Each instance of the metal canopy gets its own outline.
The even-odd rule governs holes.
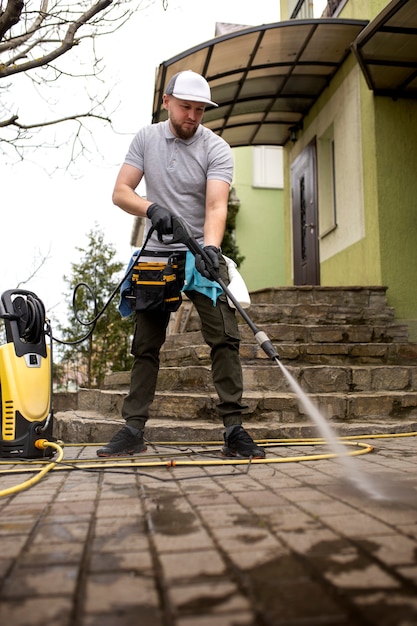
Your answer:
[[[360,34],[353,43],[352,47],[367,81],[369,87],[378,95],[388,95],[394,97],[417,97],[417,0],[393,0]]]
[[[311,20],[294,20],[258,26],[220,36],[184,52],[164,62],[159,67],[155,87],[152,122],[165,120],[167,115],[162,106],[162,97],[166,86],[172,76],[179,71],[191,69],[205,76],[211,87],[212,99],[219,104],[219,108],[208,108],[205,113],[204,124],[222,137],[233,147],[255,145],[284,145],[290,137],[292,128],[301,125],[304,117],[340,67],[349,53],[352,42],[369,22],[360,20],[326,19]]]

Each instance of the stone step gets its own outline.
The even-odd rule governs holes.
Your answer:
[[[279,323],[268,323],[262,325],[262,329],[274,343],[394,343],[408,343],[408,326],[397,324],[372,325],[368,324],[354,325],[335,324],[331,325]],[[176,348],[188,345],[204,344],[204,342],[200,329],[188,332],[180,333],[173,333],[167,336],[164,348]],[[242,342],[254,342],[253,330],[243,321],[240,325],[240,333]]]
[[[92,411],[70,410],[56,413],[54,421],[54,436],[68,444],[87,443],[104,443],[110,440],[116,431],[125,424],[121,419],[107,418],[99,413]],[[145,432],[146,440],[153,442],[216,442],[221,443],[222,439],[223,428],[219,420],[213,422],[194,420],[190,422],[157,418],[153,418],[148,421]],[[283,423],[273,417],[261,422],[245,421],[245,426],[254,439],[260,440],[271,439],[300,439],[323,436],[310,419],[299,422]],[[350,437],[369,435],[380,435],[394,433],[404,433],[417,431],[417,421],[402,418],[371,421],[363,420],[359,423],[349,423],[333,422],[331,426],[334,433],[339,436]],[[94,451],[90,456],[95,457]]]
[[[366,366],[305,365],[301,366],[286,366],[287,370],[306,393],[338,393],[386,391],[417,391],[417,365],[401,366]],[[205,365],[193,366],[182,366],[173,367],[161,367],[159,374],[157,387],[158,391],[173,392],[214,392],[210,367]],[[244,389],[248,391],[263,391],[288,392],[289,386],[279,367],[271,362],[267,361],[262,365],[243,365],[243,377]],[[117,389],[128,390],[130,378],[130,372],[120,372],[107,377],[106,382],[107,389]]]
[[[343,306],[334,304],[312,303],[306,304],[252,304],[247,311],[250,318],[257,324],[271,323],[271,322],[304,324],[316,322],[318,324],[361,324],[366,323],[377,324],[394,322],[394,309],[386,307],[382,309],[375,309],[371,307],[351,306]]]
[[[399,364],[412,364],[416,362],[417,352],[417,344],[397,343],[323,343],[319,344],[287,343],[279,343],[273,342],[281,360],[285,364],[293,363],[318,364]],[[180,364],[184,366],[210,364],[210,348],[204,344],[192,344],[173,348],[164,347],[160,356],[161,364],[167,367]],[[256,342],[242,343],[240,347],[240,354],[243,362],[266,362],[268,358]]]
[[[377,310],[382,310],[386,308],[387,304],[387,286],[356,286],[336,287],[314,286],[284,286],[280,287],[266,288],[257,290],[250,293],[252,304],[281,304],[285,305],[296,304],[311,304],[316,303],[325,304],[329,304],[346,307],[352,306],[370,308]]]
[[[394,309],[386,307],[382,309],[367,307],[353,306],[345,307],[337,305],[318,303],[310,304],[253,304],[245,311],[254,324],[261,326],[271,323],[304,325],[308,324],[325,325],[367,325],[376,326],[393,324],[395,317]],[[197,311],[193,307],[187,314],[186,331],[194,331],[200,329],[200,322]],[[239,324],[245,324],[243,317],[237,312]],[[400,331],[404,332],[404,326]]]
[[[386,391],[382,390],[371,392],[327,393],[313,393],[308,396],[326,418],[335,421],[351,421],[359,424],[363,421],[376,420],[383,422],[388,419],[404,420],[417,419],[417,391]],[[187,392],[157,391],[150,413],[151,417],[189,421],[199,420],[218,421],[216,410],[217,394],[209,392]],[[308,418],[295,393],[264,390],[262,391],[245,391],[243,401],[248,407],[245,413],[245,419],[253,421],[276,420],[280,423],[302,422]],[[121,416],[122,403],[126,392],[113,390],[80,389],[78,393],[78,411],[92,411],[113,419]]]

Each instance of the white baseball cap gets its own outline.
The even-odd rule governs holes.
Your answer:
[[[165,92],[166,95],[172,95],[179,99],[202,103],[216,107],[218,106],[215,102],[211,101],[211,93],[209,85],[205,78],[199,74],[192,71],[192,70],[180,71],[172,77],[167,86]]]

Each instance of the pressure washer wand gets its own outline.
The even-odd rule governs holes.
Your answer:
[[[194,256],[200,255],[206,263],[206,266],[213,280],[217,282],[234,305],[248,325],[252,331],[258,344],[269,358],[273,360],[279,359],[279,356],[272,343],[265,332],[259,329],[251,319],[222,279],[217,271],[212,268],[211,260],[205,251],[200,245],[192,236],[189,225],[181,218],[177,216],[173,216],[172,220],[173,230],[173,238],[169,241],[164,241],[167,245],[171,243],[184,243]]]

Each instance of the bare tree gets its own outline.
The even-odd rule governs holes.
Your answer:
[[[22,159],[26,149],[49,145],[57,148],[56,137],[51,141],[46,131],[52,127],[63,126],[66,121],[72,123],[61,143],[66,143],[72,138],[70,161],[85,151],[84,136],[88,133],[91,120],[112,123],[108,109],[108,94],[100,78],[104,66],[97,52],[97,37],[117,31],[137,10],[151,5],[154,0],[37,0],[0,0],[0,132],[0,150],[6,157]],[[78,106],[73,102],[84,102],[85,108],[58,115],[54,113],[54,86],[67,84],[67,95],[74,96],[74,83],[77,79],[81,86],[78,92],[82,97],[70,99],[72,106]],[[36,119],[21,118],[15,90],[16,83],[27,98],[35,90],[45,104],[40,111],[25,113],[27,117],[34,115]],[[163,8],[167,9],[167,0],[161,0]],[[68,80],[73,81],[68,89]],[[29,79],[31,89],[27,89]],[[41,131],[43,139],[38,138]],[[59,96],[62,103],[62,91]]]
[[[24,287],[24,285],[28,284],[38,275],[41,270],[47,263],[50,258],[50,247],[46,255],[40,250],[35,251],[36,255],[34,260],[32,266],[29,271],[30,271],[29,275],[23,280],[18,282],[16,286],[19,289]]]

